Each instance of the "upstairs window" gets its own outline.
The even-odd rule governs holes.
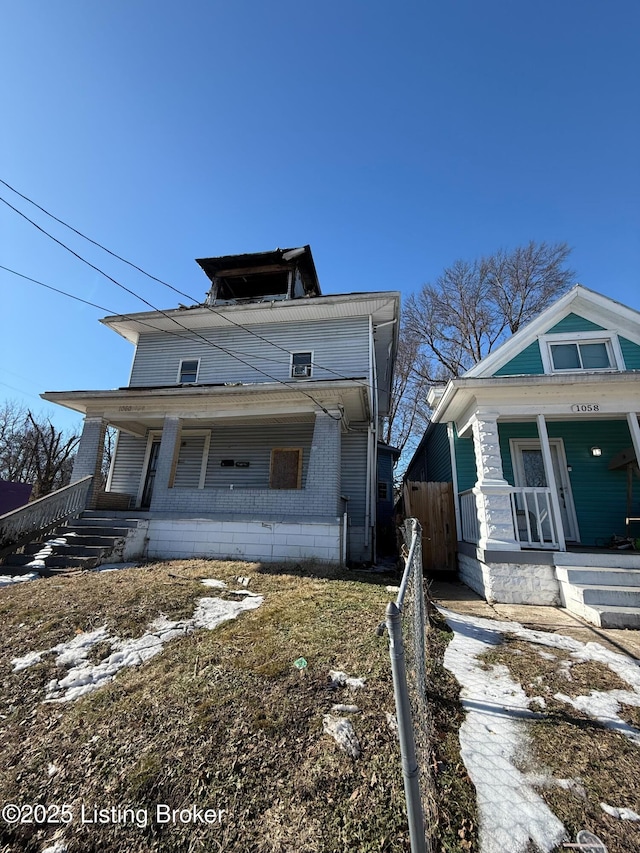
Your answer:
[[[595,331],[588,331],[571,334],[542,336],[540,340],[540,350],[544,367],[546,373],[592,372],[624,370],[624,361],[617,335],[613,332],[609,334]]]
[[[583,370],[587,371],[611,369],[613,365],[611,355],[606,340],[597,342],[578,342],[551,344],[550,348],[553,367],[555,371]]]
[[[291,367],[291,378],[309,378],[312,376],[313,352],[292,352]]]
[[[181,359],[177,382],[183,384],[196,383],[199,369],[199,360],[182,360]]]

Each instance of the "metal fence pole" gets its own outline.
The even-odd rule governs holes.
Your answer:
[[[424,822],[419,783],[419,773],[406,677],[404,647],[402,637],[401,613],[395,603],[389,602],[386,611],[386,623],[390,640],[390,652],[398,728],[402,762],[402,768],[412,853],[426,853]]]

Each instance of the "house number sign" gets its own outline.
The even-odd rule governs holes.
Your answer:
[[[571,411],[575,413],[581,413],[600,412],[600,405],[596,403],[576,403],[571,406]]]

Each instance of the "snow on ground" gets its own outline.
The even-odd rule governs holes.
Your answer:
[[[548,853],[566,837],[565,828],[535,791],[534,786],[554,784],[563,787],[576,786],[576,781],[527,776],[517,769],[514,762],[526,747],[526,723],[535,716],[530,706],[544,707],[544,697],[527,697],[519,683],[513,680],[507,668],[499,664],[483,669],[479,660],[482,654],[500,644],[504,634],[512,634],[532,644],[566,650],[576,662],[591,660],[605,664],[629,685],[629,690],[591,691],[589,695],[572,698],[558,693],[555,698],[564,701],[640,744],[640,733],[619,718],[620,702],[640,707],[640,667],[628,657],[610,651],[596,643],[584,643],[562,635],[527,629],[518,623],[496,621],[463,615],[439,608],[455,635],[445,652],[444,663],[461,685],[461,702],[467,713],[460,730],[461,756],[477,791],[481,853],[523,853],[532,840],[543,853]]]
[[[24,656],[12,660],[14,673],[39,662],[44,655],[56,654],[56,666],[68,669],[65,675],[48,683],[44,700],[60,702],[74,700],[100,687],[113,679],[118,671],[124,667],[140,665],[162,651],[165,643],[177,637],[182,637],[199,628],[211,630],[226,621],[237,618],[242,611],[255,609],[263,603],[264,597],[243,589],[235,593],[243,597],[235,602],[216,598],[199,598],[192,619],[171,621],[162,615],[154,620],[141,637],[126,640],[110,636],[105,627],[89,632],[80,633],[70,640],[43,651],[31,652]],[[113,652],[95,664],[89,662],[88,657],[93,647],[108,641]],[[212,583],[212,578],[202,582],[209,586],[218,587],[222,582]]]
[[[28,572],[30,573],[15,575],[0,575],[0,587],[22,582],[38,579],[41,576],[36,572]]]

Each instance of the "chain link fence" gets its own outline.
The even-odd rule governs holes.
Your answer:
[[[397,599],[388,605],[386,613],[386,626],[389,632],[394,690],[412,853],[432,853],[433,846],[431,838],[437,822],[433,770],[433,722],[428,702],[427,655],[427,640],[428,624],[427,597],[422,570],[421,527],[416,519],[408,518],[401,528],[404,541],[403,552],[405,567]]]

